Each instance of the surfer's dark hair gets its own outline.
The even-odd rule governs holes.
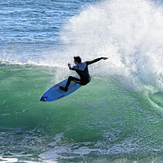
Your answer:
[[[81,63],[81,58],[79,56],[75,56],[74,59],[76,62]]]

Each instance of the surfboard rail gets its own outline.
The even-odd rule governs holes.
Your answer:
[[[66,91],[64,91],[59,88],[61,86],[65,86],[67,82],[68,79],[66,79],[64,80],[59,83],[58,83],[52,87],[47,91],[46,91],[40,99],[40,101],[45,102],[49,102],[54,101],[60,99],[69,95],[75,91],[80,88],[81,85],[78,83],[76,83],[72,81],[71,82],[68,88],[68,91],[64,92]]]

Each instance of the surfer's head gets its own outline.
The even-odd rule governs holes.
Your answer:
[[[81,63],[81,58],[79,56],[75,56],[74,59],[74,63],[76,64]]]

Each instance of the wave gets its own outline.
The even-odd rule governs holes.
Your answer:
[[[140,0],[136,0],[132,1],[126,0],[122,1],[118,0],[119,1],[105,1],[97,5],[93,5],[89,6],[82,11],[79,15],[72,17],[69,21],[65,26],[62,38],[64,43],[68,44],[69,50],[68,54],[72,54],[71,57],[76,54],[81,55],[84,60],[89,59],[100,56],[105,56],[109,57],[109,61],[106,63],[101,63],[100,70],[96,68],[96,74],[106,76],[112,74],[116,74],[125,78],[124,82],[125,82],[128,88],[136,90],[141,90],[151,86],[157,87],[157,88],[162,90],[163,86],[158,77],[163,75],[163,70],[162,61],[163,57],[162,53],[163,49],[162,45],[163,41],[162,35],[163,33],[163,15],[162,6],[157,4],[152,1]]]
[[[126,90],[121,86],[116,78],[107,79],[103,77],[96,77],[87,85],[70,95],[60,100],[49,103],[42,103],[39,100],[43,93],[55,83],[56,68],[52,67],[25,65],[20,65],[0,64],[1,71],[0,90],[1,97],[0,102],[0,114],[1,118],[0,123],[1,147],[0,149],[3,157],[8,156],[22,161],[25,160],[49,162],[50,161],[56,162],[60,159],[69,162],[77,162],[89,159],[93,162],[97,159],[112,162],[118,158],[123,160],[125,158],[129,160],[142,160],[142,158],[151,159],[151,155],[158,151],[157,159],[160,160],[158,156],[162,151],[161,143],[162,141],[162,131],[160,130],[162,123],[162,114],[152,109],[150,103],[143,93],[139,93]],[[159,98],[152,96],[155,101],[161,100],[161,94]]]
[[[82,11],[64,24],[61,34],[62,44],[62,51],[60,48],[47,50],[43,48],[40,55],[33,52],[34,47],[30,46],[31,49],[20,54],[14,54],[9,52],[3,53],[0,57],[0,78],[0,125],[0,159],[6,161],[8,156],[9,161],[37,161],[49,162],[51,161],[80,162],[84,161],[89,162],[132,162],[137,161],[141,162],[158,161],[162,161],[162,109],[163,105],[162,100],[162,80],[163,76],[162,71],[162,37],[163,15],[162,6],[156,2],[143,0],[134,0],[130,2],[129,0],[122,0],[112,1],[102,1],[97,4],[84,7]],[[45,91],[58,82],[64,79],[71,73],[68,69],[67,62],[72,61],[74,55],[80,55],[83,60],[91,60],[97,57],[105,56],[110,57],[108,61],[101,61],[90,66],[90,73],[93,78],[90,83],[72,94],[60,100],[50,103],[41,103],[39,99]]]
[[[63,69],[68,73],[66,69],[67,65],[67,62],[73,61],[73,56],[78,55],[82,57],[83,61],[87,60],[91,60],[97,57],[106,56],[110,59],[106,62],[102,62],[90,68],[92,76],[100,76],[107,77],[111,75],[118,75],[118,78],[129,90],[139,91],[145,89],[155,89],[152,91],[163,91],[163,84],[159,81],[160,77],[163,77],[163,68],[162,63],[163,57],[162,53],[163,49],[162,45],[163,41],[162,34],[163,36],[163,14],[162,5],[153,1],[141,0],[135,0],[131,1],[127,0],[122,1],[118,0],[116,1],[103,1],[97,4],[84,7],[82,11],[78,14],[69,19],[69,21],[65,23],[61,32],[61,36],[60,38],[63,45],[62,50],[53,49],[45,51],[43,50],[40,56],[36,55],[26,56],[26,53],[18,57],[18,56],[7,54],[2,55],[1,60],[4,61],[8,61],[12,63],[20,63],[51,66],[58,67],[59,73]]]

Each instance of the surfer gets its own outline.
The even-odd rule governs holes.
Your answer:
[[[103,57],[95,59],[91,61],[81,62],[81,58],[79,56],[75,56],[77,57],[74,57],[74,62],[75,66],[71,67],[71,65],[72,64],[68,63],[68,66],[70,70],[75,70],[78,74],[80,77],[80,79],[77,78],[72,76],[69,76],[68,79],[67,83],[65,87],[60,86],[60,88],[61,90],[66,91],[68,90],[68,86],[70,85],[71,81],[75,81],[73,82],[78,83],[81,85],[85,85],[89,83],[91,78],[90,77],[88,69],[88,65],[89,65],[96,62],[100,61],[101,59],[105,60],[109,58],[105,57]]]

